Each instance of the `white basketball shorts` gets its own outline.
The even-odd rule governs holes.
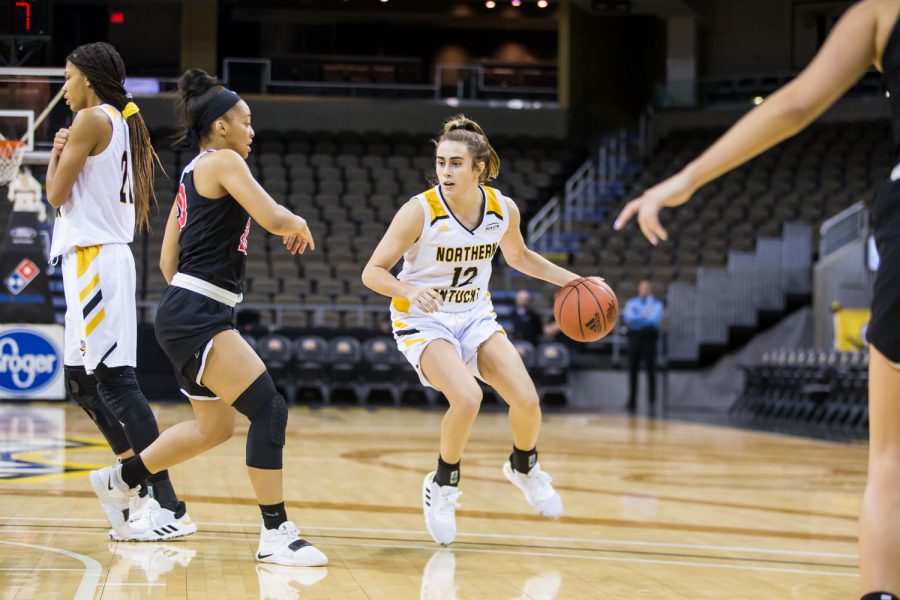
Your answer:
[[[489,299],[484,299],[477,302],[473,308],[463,312],[448,312],[424,313],[411,306],[408,312],[399,311],[392,302],[391,313],[393,333],[399,350],[416,371],[422,384],[427,387],[434,387],[427,379],[420,366],[421,356],[428,344],[437,339],[445,340],[453,345],[470,372],[476,377],[482,379],[477,364],[478,348],[496,332],[506,333],[496,320],[496,314]]]
[[[136,341],[137,331],[135,298],[136,290],[135,262],[128,244],[108,244],[78,248],[62,257],[63,282],[67,308],[65,319],[65,364],[69,366],[83,366],[91,374],[100,362],[109,367],[136,366]]]

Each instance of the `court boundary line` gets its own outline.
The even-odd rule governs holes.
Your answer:
[[[420,550],[433,553],[444,549],[456,553],[477,553],[535,557],[587,560],[612,562],[646,564],[745,571],[835,577],[858,577],[856,565],[849,565],[845,568],[854,570],[848,573],[761,566],[724,564],[713,562],[696,562],[692,561],[651,559],[621,556],[598,556],[562,553],[503,550],[458,547],[454,548],[436,548],[432,546],[419,545],[352,542],[327,540],[325,544],[331,546]],[[202,535],[192,534],[190,540],[233,541],[246,542],[248,538],[223,535]],[[97,535],[93,532],[68,532],[69,535]],[[49,533],[41,530],[25,530],[21,533]],[[714,557],[710,557],[711,560],[728,560]],[[82,600],[76,596],[76,600]]]
[[[81,562],[84,566],[82,578],[74,596],[72,600],[92,600],[99,585],[102,572],[102,567],[99,562],[88,556],[60,548],[2,540],[0,540],[0,544],[4,544],[36,549],[59,554],[75,559]]]
[[[761,554],[778,554],[792,556],[801,556],[858,560],[858,554],[782,549],[735,546],[723,546],[707,544],[692,544],[643,540],[622,540],[603,538],[575,538],[555,536],[539,536],[497,533],[457,532],[457,537],[468,537],[494,539],[523,540],[602,544],[624,546],[637,546],[732,552],[743,552]],[[308,524],[297,526],[302,530],[313,530],[406,535],[422,535],[425,530],[391,529],[336,527]],[[107,523],[106,519],[88,518],[19,517],[0,517],[0,521],[77,522],[88,522]],[[215,526],[256,529],[259,525],[232,522],[210,521],[196,521],[198,527],[207,526]]]

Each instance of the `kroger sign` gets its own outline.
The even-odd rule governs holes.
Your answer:
[[[31,397],[36,392],[44,392],[51,384],[60,380],[59,374],[62,369],[62,358],[58,343],[50,333],[51,327],[40,327],[26,328],[0,329],[0,397]]]

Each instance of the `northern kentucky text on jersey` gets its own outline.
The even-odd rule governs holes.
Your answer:
[[[477,300],[482,297],[482,291],[480,287],[476,288],[466,289],[438,289],[436,290],[444,302],[451,303],[463,304],[475,302]]]
[[[492,259],[496,252],[498,247],[498,242],[478,245],[461,247],[444,247],[440,246],[436,247],[436,261],[449,263],[468,262]]]

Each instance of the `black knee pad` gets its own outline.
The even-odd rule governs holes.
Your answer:
[[[65,382],[67,391],[71,397],[86,413],[96,425],[109,444],[115,454],[120,454],[128,450],[131,446],[120,423],[98,395],[97,383],[94,377],[88,374],[83,367],[64,366]]]
[[[121,424],[133,450],[138,454],[149,446],[159,435],[158,425],[147,400],[140,390],[133,367],[127,366],[110,368],[101,363],[93,372],[98,383],[97,390],[102,401],[112,412]]]
[[[278,393],[271,377],[266,371],[256,379],[235,401],[232,406],[250,420],[246,450],[246,464],[250,467],[264,469],[281,469],[283,450],[288,414],[285,398]]]

